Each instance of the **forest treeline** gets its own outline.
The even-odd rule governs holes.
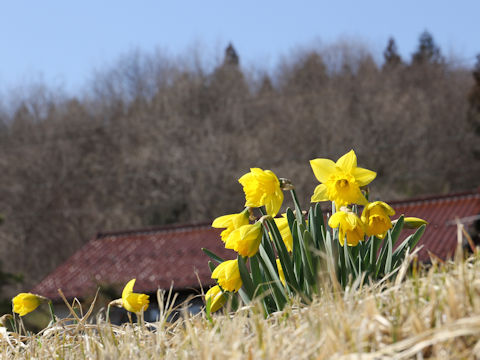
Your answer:
[[[280,177],[290,178],[298,188],[303,203],[307,203],[316,183],[308,160],[319,157],[335,158],[354,148],[361,166],[378,172],[371,197],[387,199],[474,189],[479,185],[480,85],[480,60],[474,70],[445,58],[429,33],[423,33],[412,59],[401,59],[393,39],[388,43],[380,63],[368,49],[353,43],[338,43],[322,48],[299,51],[283,61],[271,75],[259,69],[243,69],[233,45],[227,48],[223,61],[213,67],[206,66],[194,55],[182,59],[133,51],[108,69],[95,73],[85,94],[77,97],[67,96],[45,86],[38,87],[19,97],[15,109],[0,111],[0,209],[5,221],[0,230],[0,258],[6,271],[24,274],[24,291],[41,279],[99,231],[127,229],[173,223],[209,221],[215,217],[243,209],[243,194],[237,179],[252,167],[271,169]]]

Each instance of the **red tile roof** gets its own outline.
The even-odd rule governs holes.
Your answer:
[[[219,236],[220,230],[211,228],[209,223],[201,225],[175,226],[138,230],[104,233],[100,233],[49,275],[31,291],[53,299],[59,299],[57,289],[61,288],[67,298],[82,297],[95,292],[97,286],[101,284],[116,284],[120,289],[129,279],[136,278],[135,291],[151,293],[158,288],[169,288],[173,280],[175,290],[199,287],[198,278],[204,287],[213,284],[207,264],[208,258],[200,249],[205,247],[227,259],[235,258],[235,253],[224,248]],[[443,260],[453,254],[457,241],[455,219],[480,214],[480,192],[465,193],[412,199],[401,201],[390,202],[397,215],[415,216],[427,220],[429,224],[419,244],[424,246],[419,255],[421,261],[429,260],[429,251]]]
[[[137,278],[134,291],[151,293],[160,288],[168,289],[173,282],[175,290],[194,288],[199,288],[199,279],[204,287],[213,284],[207,263],[209,259],[200,249],[204,247],[227,259],[233,259],[237,255],[231,250],[226,250],[219,236],[221,230],[211,228],[209,223],[200,225],[174,226],[139,230],[104,233],[100,233],[51,273],[31,291],[58,301],[59,295],[57,289],[61,288],[67,298],[81,297],[95,293],[97,286],[104,284],[115,284],[120,291],[123,285],[132,278]]]
[[[430,257],[429,252],[442,259],[450,258],[453,255],[457,245],[457,227],[455,219],[460,219],[467,226],[471,220],[466,218],[480,214],[480,191],[461,193],[439,196],[424,197],[420,198],[390,202],[390,204],[396,212],[395,218],[402,214],[412,217],[418,217],[428,221],[429,224],[419,243],[424,246],[419,253],[419,261],[429,261]],[[405,237],[414,231],[404,231]]]

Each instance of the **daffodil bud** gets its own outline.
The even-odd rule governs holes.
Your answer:
[[[414,229],[418,228],[423,225],[427,225],[428,223],[428,222],[420,218],[414,217],[405,217],[404,220],[404,224],[405,228]]]

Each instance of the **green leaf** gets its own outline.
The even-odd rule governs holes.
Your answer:
[[[255,290],[254,294],[255,296],[259,296],[262,292],[262,284],[265,282],[262,276],[259,265],[257,256],[259,255],[257,253],[256,255],[250,258],[250,264],[252,275],[253,282]]]
[[[393,254],[393,257],[395,266],[399,266],[403,260],[406,252],[407,248],[412,249],[416,246],[421,237],[425,231],[427,225],[423,225],[417,229],[415,233],[407,237],[397,248]]]
[[[207,255],[214,260],[219,263],[221,263],[225,261],[225,260],[211,251],[205,248],[200,249]]]
[[[245,291],[246,294],[250,300],[253,299],[255,291],[255,287],[248,271],[245,260],[241,255],[237,255],[239,271],[242,281],[242,286]]]
[[[209,322],[212,323],[211,310],[211,303],[212,299],[211,297],[207,299],[206,304],[206,316]]]
[[[279,231],[274,220],[269,220],[266,222],[272,236],[282,268],[284,272],[286,283],[290,286],[292,286],[298,290],[299,286],[295,278],[294,270],[292,262],[290,256]],[[272,265],[274,264],[276,267],[276,261],[271,261]]]
[[[209,268],[212,273],[213,273],[213,272],[216,267],[212,262],[212,261],[209,260],[208,263]]]
[[[310,233],[306,230],[305,230],[303,234],[304,245],[305,249],[306,264],[308,269],[309,277],[309,282],[312,286],[315,282],[316,276],[316,270],[313,258],[315,257],[312,253],[312,248],[314,247],[313,243],[313,239]]]
[[[387,245],[387,254],[384,271],[384,275],[389,274],[392,270],[392,260],[393,246],[393,242],[390,231],[387,234],[387,240],[388,238]]]
[[[396,242],[397,242],[400,235],[403,229],[404,225],[404,215],[401,215],[397,220],[395,225],[391,231],[392,245],[393,246],[395,246]]]
[[[290,190],[295,207],[295,214],[297,221],[298,222],[304,225],[305,225],[305,220],[303,216],[302,212],[295,189],[291,189],[293,190]]]
[[[276,264],[274,268],[268,259],[268,255],[267,255],[261,246],[259,250],[260,255],[259,259],[261,264],[264,269],[266,277],[268,281],[268,286],[272,289],[275,302],[278,310],[282,310],[286,302],[287,296],[284,289],[283,285],[280,280],[277,271]]]
[[[267,229],[267,231],[263,231],[262,239],[262,243],[261,244],[264,248],[270,260],[270,262],[274,263],[276,258],[274,250],[272,246],[271,240],[269,236],[268,230],[268,226]]]
[[[292,250],[293,255],[294,271],[296,279],[299,285],[302,286],[302,281],[303,277],[302,276],[303,272],[302,267],[302,257],[301,252],[302,254],[298,232],[297,222],[295,219],[291,228],[292,235],[293,239],[293,252]]]

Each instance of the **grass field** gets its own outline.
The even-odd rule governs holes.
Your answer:
[[[161,309],[162,317],[159,322],[113,326],[101,319],[104,313],[96,315],[91,313],[73,323],[60,322],[38,334],[26,335],[6,334],[4,327],[0,341],[2,358],[15,359],[149,359],[157,358],[178,359],[385,359],[431,358],[452,359],[475,358],[480,355],[480,259],[473,257],[465,260],[439,264],[408,274],[406,265],[393,284],[387,279],[374,285],[361,288],[352,287],[340,292],[334,283],[326,283],[323,293],[307,306],[295,301],[282,311],[265,319],[259,306],[243,307],[235,313],[214,316],[210,323],[203,314],[194,316],[188,315],[174,323],[167,323],[168,309]]]

